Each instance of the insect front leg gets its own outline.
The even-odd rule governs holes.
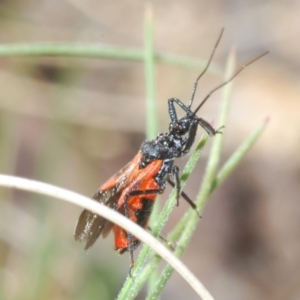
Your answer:
[[[216,130],[211,126],[208,122],[201,118],[196,119],[198,120],[198,124],[206,131],[209,136],[213,136],[217,134],[222,134],[221,128],[222,129],[225,127],[223,126]]]
[[[185,140],[184,142],[185,146],[180,155],[181,156],[183,156],[187,154],[190,150],[195,140],[196,135],[198,127],[198,122],[197,120],[193,120],[191,123],[190,129],[189,130],[188,135]]]
[[[188,107],[180,100],[177,98],[171,98],[168,100],[169,114],[170,118],[172,122],[172,123],[176,123],[178,119],[176,110],[174,104],[175,101],[188,115],[188,113],[192,113]]]

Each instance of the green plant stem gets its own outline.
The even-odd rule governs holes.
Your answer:
[[[155,82],[155,68],[154,47],[153,24],[153,17],[151,3],[148,3],[146,10],[145,23],[145,48],[144,46],[145,52],[145,66],[146,88],[146,113],[147,117],[146,130],[146,135],[147,139],[154,139],[157,134],[157,121],[156,117],[157,115],[155,99],[155,89],[156,91]]]
[[[198,209],[202,212],[205,204],[210,194],[210,189],[212,181],[213,182],[218,164],[222,145],[223,135],[219,134],[219,135],[215,137],[210,154],[207,165],[206,170],[196,202]],[[173,253],[178,257],[180,257],[186,248],[189,243],[194,232],[199,218],[190,212],[188,212],[189,217],[178,241],[176,249]],[[159,281],[157,282],[155,287],[146,299],[157,299],[165,285],[169,279],[173,271],[172,267],[167,266],[163,271]],[[218,123],[223,125],[225,121],[228,110],[228,104],[230,96],[231,87],[229,86],[232,84],[228,84],[224,89],[223,99]],[[233,71],[234,67],[235,56],[232,52],[228,60],[226,71],[226,78],[229,78]]]
[[[125,300],[134,299],[143,285],[145,280],[148,278],[142,269],[151,253],[151,249],[145,245],[140,253],[139,257],[137,258],[133,272],[133,278],[128,277],[125,282],[118,296],[117,300]],[[208,137],[206,136],[202,138],[197,146],[195,151],[190,158],[186,166],[183,171],[181,178],[181,185],[183,188],[188,178],[195,166],[197,161],[198,160],[207,141]],[[157,220],[157,221],[153,228],[152,233],[154,236],[158,236],[161,230],[170,214],[176,203],[175,196],[175,191],[173,191],[170,196]],[[146,271],[147,275],[154,267],[147,267]],[[196,215],[195,211],[191,212]]]
[[[140,62],[144,62],[145,55],[143,50],[127,47],[111,46],[100,44],[56,43],[32,43],[28,44],[24,43],[16,44],[0,44],[0,57],[25,56],[47,56],[70,57],[98,58],[111,59],[117,59]],[[182,68],[198,70],[204,67],[206,63],[198,60],[183,56],[170,54],[154,53],[154,58],[156,63],[165,64],[180,67]],[[213,63],[209,71],[212,74],[222,75],[222,69]]]
[[[147,139],[154,139],[157,134],[157,123],[156,98],[155,93],[156,89],[155,84],[155,68],[154,45],[154,38],[153,13],[153,9],[151,1],[146,2],[145,17],[144,26],[145,48],[144,46],[145,53],[145,57],[146,97],[146,135]],[[148,278],[148,290],[152,290],[153,287],[158,278],[158,272],[153,271]],[[151,215],[151,219],[157,219],[159,210],[158,207],[158,203],[156,200],[155,207],[153,210]]]

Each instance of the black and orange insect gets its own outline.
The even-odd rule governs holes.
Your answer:
[[[147,230],[150,215],[157,195],[163,193],[167,182],[173,186],[176,190],[177,206],[181,195],[197,212],[196,206],[193,202],[181,189],[179,175],[179,167],[174,164],[175,159],[186,155],[190,150],[195,140],[197,130],[199,125],[206,131],[209,136],[213,136],[221,132],[222,127],[216,130],[206,121],[196,115],[196,114],[213,93],[228,83],[234,78],[246,67],[267,53],[264,53],[251,61],[238,70],[230,79],[211,90],[197,108],[193,112],[191,109],[199,80],[207,70],[210,64],[223,33],[222,29],[205,68],[195,81],[190,101],[187,107],[183,102],[176,98],[172,98],[168,100],[169,115],[171,120],[168,132],[159,134],[154,140],[147,140],[143,142],[136,156],[123,168],[104,183],[97,191],[92,198],[114,209]],[[81,214],[78,220],[75,231],[75,240],[82,242],[86,242],[85,249],[93,245],[97,238],[101,235],[104,239],[112,230],[115,238],[115,249],[121,254],[129,250],[131,263],[130,269],[134,267],[133,251],[137,248],[140,243],[138,239],[124,229],[89,210],[84,210]],[[185,116],[178,118],[175,103],[185,112]]]

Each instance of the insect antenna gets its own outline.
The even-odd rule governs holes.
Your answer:
[[[211,54],[207,63],[207,64],[204,69],[201,73],[197,78],[194,84],[190,100],[188,107],[190,109],[192,105],[197,88],[199,80],[205,73],[209,67],[215,52],[217,48],[223,34],[224,30],[224,28],[222,28],[216,43]]]
[[[266,51],[253,59],[249,62],[244,65],[234,74],[227,80],[210,91],[207,95],[199,105],[193,113],[192,117],[193,116],[196,115],[196,114],[204,104],[210,97],[212,94],[221,88],[229,83],[236,77],[247,67],[262,57],[269,53],[269,51]]]

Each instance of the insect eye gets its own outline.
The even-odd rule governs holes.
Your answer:
[[[173,123],[173,122],[169,124],[169,131],[172,132],[176,132],[178,129],[178,124],[177,123]]]
[[[187,118],[183,118],[177,123],[178,127],[177,129],[178,133],[182,134],[182,135],[188,132],[190,127],[190,120]]]

